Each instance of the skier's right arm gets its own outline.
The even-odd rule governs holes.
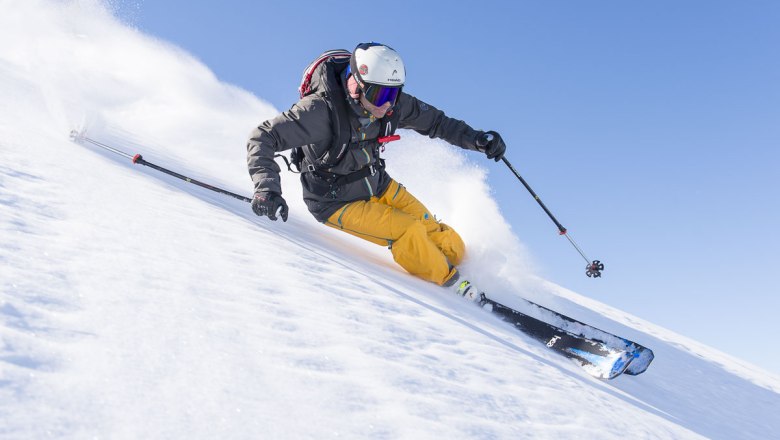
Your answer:
[[[330,141],[332,133],[329,111],[325,101],[312,96],[303,99],[294,105],[290,110],[264,122],[252,131],[247,146],[247,156],[248,170],[254,184],[255,194],[270,192],[281,196],[280,168],[274,160],[275,153],[305,145]]]

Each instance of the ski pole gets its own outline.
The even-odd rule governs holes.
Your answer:
[[[592,261],[587,258],[579,246],[575,242],[569,234],[567,230],[555,217],[545,205],[539,197],[525,180],[506,158],[507,157],[502,157],[503,161],[525,187],[528,191],[558,228],[560,235],[564,235],[572,245],[585,260],[587,264],[586,269],[586,276],[596,278],[601,277],[601,271],[604,270],[604,264],[597,260]]]
[[[89,138],[74,130],[70,134],[71,139],[75,141],[81,141],[86,142],[129,159],[135,164],[143,165],[185,181],[218,193],[222,194],[247,202],[251,203],[252,199],[231,192],[188,177],[144,160],[141,154],[131,155],[102,143]]]

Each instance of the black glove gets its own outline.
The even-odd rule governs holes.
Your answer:
[[[506,145],[500,135],[494,131],[487,131],[489,132],[484,132],[478,135],[476,143],[478,150],[486,154],[488,159],[494,159],[497,163],[503,156],[506,149]]]
[[[288,218],[288,207],[283,197],[277,193],[269,192],[264,192],[260,193],[256,193],[251,205],[255,214],[259,216],[268,216],[269,219],[275,221],[277,220],[276,214],[279,210],[283,221],[286,222]]]

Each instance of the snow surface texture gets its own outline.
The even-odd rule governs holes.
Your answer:
[[[0,221],[0,438],[212,439],[217,438],[716,438],[723,439],[776,438],[780,428],[780,379],[739,360],[537,278],[520,241],[500,215],[475,156],[408,132],[387,150],[389,172],[429,205],[430,209],[462,233],[471,253],[463,269],[498,300],[518,307],[518,294],[653,348],[657,358],[644,375],[602,382],[477,308],[403,272],[383,249],[317,225],[302,205],[298,180],[287,172],[282,178],[292,217],[286,225],[254,217],[247,204],[172,179],[110,153],[68,141],[71,129],[86,129],[88,135],[157,164],[248,196],[252,187],[245,168],[245,138],[251,128],[278,111],[246,92],[219,82],[207,68],[180,49],[123,26],[99,3],[88,1],[0,0]]]

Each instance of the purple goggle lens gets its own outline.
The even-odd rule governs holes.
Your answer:
[[[369,102],[375,106],[380,107],[388,102],[393,106],[394,106],[401,89],[400,87],[392,87],[369,84],[363,91],[364,96]]]

